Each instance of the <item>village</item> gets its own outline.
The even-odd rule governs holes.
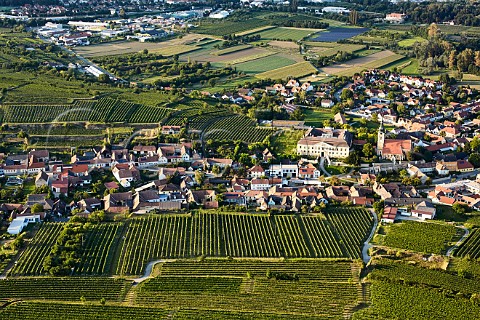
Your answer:
[[[25,181],[34,180],[34,191],[26,196],[26,203],[3,203],[0,208],[6,217],[14,221],[9,231],[17,233],[22,230],[17,226],[48,217],[60,217],[67,214],[88,215],[100,210],[113,214],[163,212],[185,212],[193,208],[275,212],[320,213],[326,206],[347,205],[370,207],[381,200],[384,207],[380,209],[382,222],[391,223],[398,219],[435,219],[436,205],[461,207],[465,210],[480,210],[480,178],[476,169],[480,164],[478,157],[479,139],[476,135],[480,121],[475,117],[480,109],[480,102],[469,99],[475,92],[467,88],[459,88],[452,92],[449,86],[440,82],[414,78],[376,70],[371,70],[352,78],[337,95],[329,86],[312,87],[311,83],[294,80],[261,89],[240,89],[234,94],[225,93],[214,97],[221,100],[230,99],[234,104],[255,103],[254,92],[262,89],[264,94],[289,99],[293,108],[303,108],[294,101],[318,103],[322,109],[343,107],[324,128],[305,127],[304,121],[283,120],[266,121],[264,125],[291,130],[303,130],[303,136],[296,144],[297,160],[280,159],[267,148],[260,154],[250,154],[253,165],[248,166],[228,158],[203,157],[198,144],[184,141],[151,145],[133,145],[129,148],[112,145],[99,146],[79,154],[73,154],[68,162],[51,159],[48,150],[32,150],[27,153],[1,155],[0,176],[4,176],[5,186],[21,186]],[[365,121],[380,123],[372,134],[353,128],[349,123]],[[183,127],[163,125],[158,135],[178,137]],[[333,174],[328,171],[331,166],[345,169]],[[465,97],[461,102],[454,101],[453,96]],[[350,97],[347,103],[341,97]],[[2,198],[8,198],[6,189]],[[447,108],[438,106],[447,103]]]

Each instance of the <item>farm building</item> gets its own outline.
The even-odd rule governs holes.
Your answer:
[[[349,10],[344,7],[336,7],[330,6],[328,7],[324,7],[322,10],[323,13],[338,13],[336,14],[348,13],[351,11]]]

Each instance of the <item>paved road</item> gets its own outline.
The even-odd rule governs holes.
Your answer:
[[[465,241],[468,236],[469,236],[470,232],[466,227],[462,226],[457,226],[457,228],[460,228],[464,230],[465,232],[461,239],[453,246],[447,250],[446,256],[451,256],[454,251]]]
[[[371,241],[376,231],[378,224],[378,219],[376,214],[373,209],[369,210],[372,215],[374,220],[374,224],[371,231],[370,235],[364,243],[364,245],[362,249],[362,258],[364,263],[367,264],[370,262],[371,258],[372,257],[368,255],[368,251],[372,246],[369,242]]]
[[[323,157],[321,157],[319,165],[320,169],[327,177],[331,177],[332,175],[326,170],[324,166],[325,158]]]
[[[98,69],[109,76],[109,77],[113,79],[117,79],[117,81],[124,81],[113,74],[102,68],[97,65],[89,60],[78,54],[69,48],[68,48],[64,46],[59,46],[62,50],[71,55],[73,55],[77,58],[85,65],[92,66]],[[46,38],[39,36],[39,38],[45,42],[50,43],[52,43],[52,41]]]
[[[158,260],[152,261],[147,264],[145,272],[143,276],[132,280],[137,284],[141,282],[146,280],[151,277],[151,274],[155,265],[159,263],[172,262],[177,261],[174,259],[160,259],[162,260]]]

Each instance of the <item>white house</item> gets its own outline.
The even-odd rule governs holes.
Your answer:
[[[334,103],[331,99],[323,99],[321,102],[321,107],[325,108],[329,108],[333,107]]]
[[[32,215],[28,216],[18,217],[13,220],[7,230],[8,233],[11,234],[16,235],[22,232],[23,228],[27,226],[29,223],[33,223],[40,222],[40,215]]]
[[[275,176],[287,178],[287,177],[294,178],[298,177],[298,165],[296,164],[283,165],[281,164],[271,164],[268,170],[268,174],[271,176]]]
[[[260,179],[254,178],[256,179],[252,179],[251,184],[251,190],[267,190],[270,188],[270,184],[268,179]]]

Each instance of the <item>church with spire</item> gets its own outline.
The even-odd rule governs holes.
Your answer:
[[[377,154],[380,158],[393,161],[401,161],[406,159],[407,153],[412,151],[412,144],[411,140],[403,139],[385,139],[386,135],[382,120],[380,117],[380,125],[378,130],[377,141]]]

